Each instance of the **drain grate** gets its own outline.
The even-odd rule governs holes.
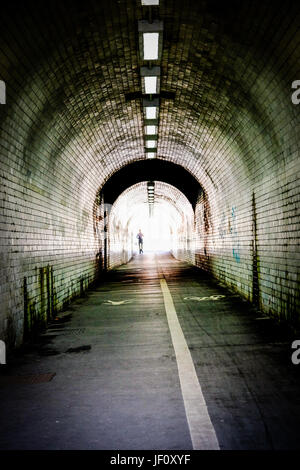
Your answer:
[[[62,324],[63,325],[57,325],[50,328],[49,327],[49,331],[50,335],[48,334],[50,337],[53,332],[56,336],[58,332],[59,334],[59,336],[68,335],[80,336],[81,335],[85,333],[86,328],[73,328],[75,329],[69,328],[64,328],[66,327]],[[59,327],[59,328],[56,327],[60,326]]]
[[[77,328],[75,329],[65,329],[65,331],[61,332],[62,335],[66,335],[71,334],[75,336],[79,336],[85,333],[86,328]]]
[[[53,377],[54,377],[56,373],[48,373],[44,374],[29,375],[9,376],[0,376],[0,386],[6,385],[17,384],[37,384],[51,381]]]

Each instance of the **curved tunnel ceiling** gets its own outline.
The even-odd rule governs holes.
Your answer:
[[[86,187],[95,194],[110,176],[128,163],[145,158],[143,135],[143,118],[141,104],[140,61],[138,47],[138,20],[146,18],[146,12],[136,0],[103,1],[87,0],[82,4],[69,1],[34,2],[30,0],[22,5],[13,1],[1,7],[5,12],[0,33],[1,47],[2,79],[7,82],[7,96],[11,106],[1,109],[4,125],[13,126],[16,118],[24,123],[24,129],[18,136],[18,147],[22,152],[22,170],[27,177],[34,178],[47,173],[50,167],[54,176],[61,179],[61,190],[68,197],[68,192],[62,188],[68,183],[82,199]],[[179,164],[193,174],[207,193],[220,191],[237,178],[251,178],[258,162],[256,157],[269,149],[272,139],[273,153],[279,160],[285,157],[280,136],[282,127],[278,117],[278,110],[275,104],[287,99],[286,83],[292,81],[297,74],[297,62],[292,63],[286,49],[291,50],[299,19],[297,2],[227,0],[227,2],[174,0],[161,2],[159,9],[153,9],[153,15],[164,21],[163,44],[161,67],[161,97],[158,148],[158,157]],[[295,110],[281,110],[281,115],[288,112],[287,123]],[[254,143],[258,151],[253,151]]]
[[[174,186],[185,195],[194,208],[198,198],[202,191],[201,187],[193,175],[186,170],[181,166],[170,162],[158,159],[152,160],[138,161],[125,166],[111,176],[111,177],[104,185],[102,189],[105,203],[113,204],[120,194],[128,188],[139,182],[150,180],[155,181],[161,181]]]

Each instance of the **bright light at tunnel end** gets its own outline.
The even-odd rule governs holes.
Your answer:
[[[117,252],[121,246],[126,247],[131,252],[133,256],[140,255],[136,236],[140,228],[144,236],[144,245],[143,249],[144,253],[165,252],[169,252],[178,246],[178,242],[182,236],[182,230],[185,230],[189,246],[193,243],[193,209],[190,203],[181,192],[174,187],[164,183],[150,180],[146,182],[136,184],[121,194],[111,209],[109,220],[109,232],[112,241],[111,249]],[[173,196],[170,200],[165,198],[166,191]],[[126,227],[126,230],[120,232],[120,226]]]

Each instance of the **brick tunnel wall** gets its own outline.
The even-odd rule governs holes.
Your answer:
[[[251,3],[256,12],[249,27],[244,23],[227,25],[227,34],[221,38],[217,50],[209,47],[209,38],[204,39],[201,28],[195,32],[189,22],[181,31],[181,38],[190,35],[196,43],[200,37],[201,46],[195,46],[197,59],[193,64],[188,63],[189,51],[177,48],[172,43],[170,55],[178,58],[182,53],[187,61],[185,71],[180,73],[175,59],[169,67],[168,83],[169,89],[180,94],[174,102],[163,103],[161,111],[161,121],[167,122],[171,113],[175,118],[170,126],[162,127],[159,148],[164,157],[176,162],[178,153],[182,155],[182,163],[198,180],[205,191],[206,199],[198,202],[195,219],[196,231],[195,262],[226,284],[235,289],[264,311],[284,321],[299,323],[299,214],[299,160],[300,150],[299,127],[299,107],[291,99],[293,81],[300,76],[299,62],[299,37],[296,32],[299,22],[299,10],[293,2],[286,4],[264,2],[260,5]],[[230,49],[225,66],[221,62],[223,47]],[[218,14],[225,19],[229,5],[224,3]],[[206,80],[208,70],[212,70],[211,79],[198,88],[197,81]],[[238,46],[235,34],[241,27],[243,40]],[[198,68],[202,60],[205,64],[201,73]],[[225,80],[224,72],[227,66],[230,71]],[[179,76],[175,84],[171,79],[174,75]]]
[[[173,219],[171,227],[172,235],[171,253],[176,259],[183,260],[191,264],[195,264],[195,241],[194,218],[193,208],[190,203],[183,194],[176,188],[170,185],[163,185],[166,200],[177,209],[177,217]],[[158,192],[159,194],[159,187]]]
[[[109,224],[108,239],[108,269],[113,269],[113,268],[126,263],[132,258],[133,252],[133,240],[132,235],[129,231],[128,223],[124,224],[118,219],[117,215],[112,214]]]
[[[20,164],[24,147],[22,140],[22,129],[26,133],[27,125],[26,121],[16,115],[14,121],[7,120],[1,132],[0,150],[5,156],[5,171],[1,204],[5,219],[5,225],[2,221],[1,240],[1,266],[2,270],[1,285],[1,329],[6,331],[6,340],[8,344],[19,345],[22,340],[23,328],[30,330],[41,325],[57,311],[70,302],[73,297],[81,293],[94,278],[95,274],[96,254],[98,250],[93,231],[93,215],[92,208],[94,193],[87,192],[79,194],[75,178],[71,180],[70,161],[65,160],[59,169],[49,167],[51,148],[42,143],[38,151],[32,152],[26,165]],[[18,122],[16,131],[16,118]]]
[[[300,298],[299,289],[299,213],[297,209],[300,201],[298,181],[299,177],[299,136],[296,131],[295,109],[291,108],[291,123],[295,122],[295,126],[287,126],[284,106],[277,108],[278,118],[277,138],[281,145],[275,149],[271,139],[269,148],[263,148],[258,131],[254,136],[249,153],[249,173],[246,178],[242,171],[228,174],[228,170],[224,164],[223,175],[223,185],[227,178],[226,190],[220,195],[211,193],[211,197],[202,196],[195,209],[195,264],[209,272],[222,282],[235,290],[254,303],[258,308],[282,321],[287,321],[293,325],[299,324]],[[251,164],[251,155],[261,156],[261,167]],[[191,263],[191,256],[177,252],[175,256]]]

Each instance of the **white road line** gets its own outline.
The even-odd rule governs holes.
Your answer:
[[[188,423],[192,442],[194,450],[219,450],[219,445],[214,428],[209,416],[206,404],[194,366],[193,361],[184,336],[178,319],[172,297],[165,279],[160,279],[160,283],[163,295],[166,312],[170,331],[177,362],[181,387],[185,408]]]

